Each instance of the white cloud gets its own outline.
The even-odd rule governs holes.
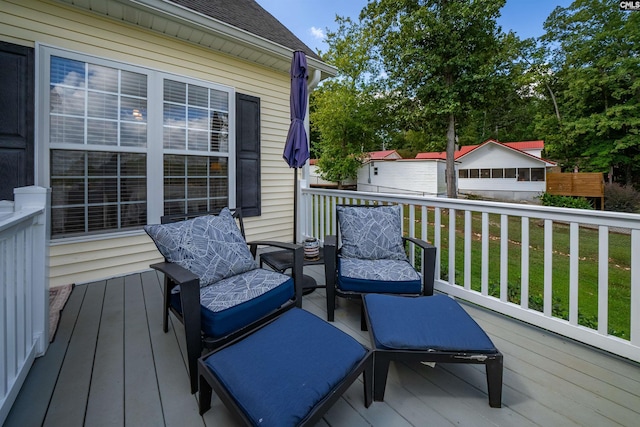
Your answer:
[[[323,29],[312,26],[309,31],[311,35],[315,38],[319,40],[323,40],[325,37],[324,31]]]

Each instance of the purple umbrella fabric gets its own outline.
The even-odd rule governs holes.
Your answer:
[[[307,94],[308,96],[307,83],[307,63],[305,54],[301,51],[295,51],[293,55],[290,74],[291,78],[290,107],[290,113],[291,121],[284,149],[283,157],[291,168],[298,168],[302,167],[310,156],[307,140],[307,135],[304,126],[304,119],[306,114]]]

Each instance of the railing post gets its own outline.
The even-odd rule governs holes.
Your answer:
[[[14,189],[15,207],[16,212],[29,209],[43,209],[43,212],[34,219],[31,247],[31,253],[32,259],[30,263],[33,295],[32,316],[34,336],[36,343],[36,356],[42,355],[47,351],[49,340],[49,287],[48,266],[49,262],[48,241],[50,221],[49,222],[50,189],[33,186]]]

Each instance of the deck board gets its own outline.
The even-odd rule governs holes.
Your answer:
[[[55,427],[116,425],[157,426],[231,426],[239,424],[214,394],[211,409],[203,417],[198,414],[197,395],[191,395],[185,360],[184,335],[179,322],[171,316],[169,333],[162,332],[162,276],[154,270],[76,287],[62,313],[57,336],[45,356],[37,359],[5,423],[6,427],[43,425]],[[489,408],[484,365],[442,364],[431,367],[418,363],[391,363],[384,402],[375,402],[367,409],[363,403],[362,379],[358,379],[328,412],[318,426],[348,427],[355,426],[446,426],[457,425],[496,426],[573,425],[596,426],[636,425],[640,412],[640,365],[463,302],[464,307],[485,330],[504,355],[503,409]],[[369,347],[369,333],[360,330],[360,304],[339,299],[334,325]],[[326,304],[324,289],[319,289],[303,298],[303,308],[325,320]],[[304,269],[320,283],[324,281],[322,265]]]

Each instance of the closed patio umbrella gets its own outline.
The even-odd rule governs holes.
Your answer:
[[[297,242],[297,220],[296,216],[297,208],[297,198],[298,184],[297,169],[303,166],[310,157],[307,136],[305,129],[304,123],[307,107],[307,98],[308,94],[307,83],[308,74],[306,57],[303,51],[295,51],[293,55],[290,73],[291,80],[290,105],[290,115],[291,121],[284,149],[283,156],[289,167],[295,168],[294,175],[294,243]]]

